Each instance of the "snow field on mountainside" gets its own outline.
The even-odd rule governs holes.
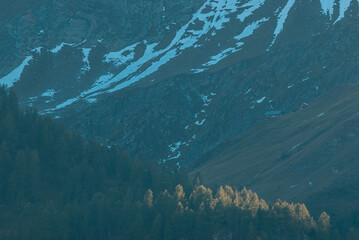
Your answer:
[[[81,69],[82,72],[90,71],[90,69],[89,56],[92,49],[90,48],[82,48],[83,58],[84,65]]]
[[[217,33],[226,27],[226,24],[230,22],[235,18],[240,21],[239,28],[243,28],[242,32],[234,37],[237,42],[226,47],[224,42],[218,42],[218,53],[208,57],[209,61],[200,65],[205,68],[192,69],[192,73],[200,73],[207,70],[232,54],[242,50],[245,44],[244,39],[253,35],[260,27],[263,23],[268,21],[272,16],[265,16],[258,20],[247,23],[244,21],[250,18],[254,18],[256,11],[269,2],[265,0],[248,0],[244,1],[232,0],[207,0],[192,16],[190,20],[179,29],[175,33],[168,45],[158,50],[159,43],[149,43],[146,41],[138,42],[126,47],[119,51],[110,52],[104,55],[103,62],[111,64],[115,67],[121,67],[121,71],[113,75],[108,75],[100,77],[101,81],[97,80],[93,85],[83,91],[78,95],[59,104],[55,107],[44,112],[50,112],[70,105],[78,100],[95,99],[95,97],[101,94],[114,92],[130,86],[151,75],[159,71],[160,68],[179,56],[186,50],[190,48],[205,48],[206,44],[219,36]],[[321,13],[332,17],[338,11],[338,17],[335,22],[341,21],[352,3],[359,2],[359,0],[341,0],[336,4],[334,0],[319,0]],[[275,44],[278,36],[284,30],[287,19],[297,0],[288,0],[279,6],[274,14],[277,19],[271,43],[268,49]],[[0,79],[6,86],[12,86],[13,82],[18,81],[25,66],[32,60],[32,56],[28,56],[23,63],[6,76]],[[66,46],[73,47],[77,47],[86,42],[86,39],[79,43],[69,43],[63,42],[48,51],[56,55]],[[92,48],[82,48],[84,66],[81,69],[81,73],[89,71],[90,67],[89,56]],[[33,53],[41,54],[42,46],[32,50]],[[101,43],[103,39],[98,39],[97,43]],[[142,48],[142,52],[134,51]],[[136,48],[141,45],[141,48]]]
[[[10,87],[12,87],[14,83],[20,80],[21,75],[23,72],[24,68],[28,65],[31,60],[33,60],[33,56],[29,56],[25,58],[22,63],[7,75],[1,78],[0,79],[0,85],[4,85],[9,88]]]
[[[284,26],[284,24],[288,16],[289,12],[293,6],[295,2],[295,0],[288,0],[287,4],[286,5],[279,14],[278,16],[277,25],[274,32],[274,37],[269,47],[273,46],[278,36],[282,31]]]

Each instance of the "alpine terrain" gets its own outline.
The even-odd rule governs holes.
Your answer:
[[[288,201],[303,202],[318,215],[324,209],[332,216],[339,216],[354,224],[359,222],[359,131],[358,119],[359,69],[359,0],[144,0],[138,1],[118,0],[45,0],[13,1],[7,0],[0,2],[0,84],[15,90],[21,107],[34,107],[40,115],[47,115],[81,134],[86,140],[95,139],[110,148],[126,149],[131,157],[145,158],[148,163],[155,163],[172,171],[185,169],[191,178],[199,177],[208,186],[228,184],[241,187],[250,187],[272,203],[278,198]]]

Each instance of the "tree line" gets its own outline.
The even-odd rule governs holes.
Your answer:
[[[154,162],[145,161],[144,157],[133,159],[124,151],[102,145],[95,141],[85,142],[80,135],[68,131],[65,127],[46,116],[39,116],[34,109],[19,109],[15,92],[1,88],[0,93],[0,239],[18,240],[31,239],[37,240],[58,239],[110,239],[264,239],[359,239],[358,231],[354,229],[348,233],[340,234],[330,222],[330,217],[324,212],[316,219],[312,217],[304,204],[279,201],[270,205],[250,190],[244,189],[238,190],[227,185],[214,190],[201,185],[198,177],[195,182],[191,182],[183,170],[170,171]]]

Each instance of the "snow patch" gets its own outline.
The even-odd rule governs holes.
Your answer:
[[[145,63],[149,61],[153,55],[154,49],[157,44],[149,44],[151,45],[146,45],[146,49],[143,56],[139,59],[137,61],[133,62],[130,64],[122,71],[117,75],[115,77],[111,76],[111,78],[103,78],[101,82],[97,82],[93,87],[81,93],[81,97],[88,95],[89,97],[93,97],[102,93],[103,92],[98,92],[98,91],[106,89],[110,87],[111,85],[120,81],[134,73]],[[116,90],[118,90],[128,86],[139,80],[138,78],[134,77],[129,80],[123,82],[116,86]]]
[[[73,99],[69,99],[62,103],[58,105],[53,109],[51,110],[57,110],[65,107],[70,105],[78,100],[78,98],[71,98]]]
[[[331,19],[334,11],[334,7],[335,1],[333,0],[320,0],[321,6],[322,8],[322,12],[326,15],[330,14],[329,15]]]
[[[204,71],[208,69],[191,69],[192,72],[195,73],[195,74],[204,72]]]
[[[179,151],[182,145],[183,146],[189,146],[189,144],[192,140],[191,139],[186,142],[187,141],[179,141],[175,143],[171,144],[168,145],[168,146],[170,153],[167,157],[167,158],[160,159],[158,162],[158,164],[163,164],[167,162],[168,161],[175,159],[179,159],[181,156],[181,151]],[[179,163],[178,161],[177,165],[177,167]]]
[[[73,46],[76,44],[62,43],[59,45],[58,45],[54,48],[50,50],[50,52],[56,54],[60,52],[64,46]]]
[[[56,93],[57,92],[53,89],[49,89],[40,95],[42,96],[40,97],[54,97],[54,96]]]
[[[259,20],[251,23],[250,25],[246,26],[242,33],[234,37],[235,39],[239,41],[242,40],[242,39],[252,35],[253,34],[255,30],[259,28],[261,23],[265,22],[269,20],[269,18],[263,18]]]
[[[216,55],[211,57],[211,60],[206,63],[202,64],[202,66],[206,67],[211,66],[216,64],[223,59],[227,57],[227,56],[240,50],[240,49],[233,48],[229,48]]]
[[[335,24],[339,21],[344,18],[345,14],[345,13],[348,9],[350,6],[352,0],[340,0],[339,16],[338,17],[334,23]],[[358,2],[359,4],[359,1]]]
[[[114,92],[122,89],[129,86],[138,81],[148,76],[157,71],[160,67],[168,62],[173,58],[177,56],[177,49],[173,49],[169,51],[164,55],[157,61],[153,62],[150,67],[149,67],[144,71],[143,72],[127,81],[123,82],[119,84],[113,88],[106,91],[108,93]]]
[[[171,152],[173,153],[177,150],[179,149],[182,144],[182,143],[180,140],[179,142],[172,144],[169,145],[168,147],[169,147]]]
[[[276,28],[274,32],[274,37],[269,47],[270,48],[273,46],[278,36],[282,31],[289,12],[293,6],[295,2],[295,0],[288,0],[287,4],[286,5],[279,14]]]
[[[241,50],[241,46],[245,45],[244,44],[243,42],[238,42],[235,47],[228,48],[224,50],[218,54],[210,58],[211,60],[204,64],[201,66],[208,67],[216,64],[231,54],[232,54]],[[233,38],[239,41],[243,39],[244,38],[251,36],[258,27],[259,29],[260,24],[264,22],[269,20],[269,18],[263,18],[259,20],[250,24],[251,25],[246,26],[242,32],[242,33]]]
[[[169,160],[177,159],[181,156],[181,152],[178,152],[177,155],[168,159]]]
[[[97,79],[93,85],[93,87],[100,86],[105,83],[115,75],[111,73],[107,73],[106,75],[101,76]]]
[[[195,124],[199,126],[203,125],[206,120],[206,119],[201,120],[203,121],[196,121]]]
[[[90,48],[82,48],[83,58],[84,65],[81,69],[82,72],[85,72],[90,70],[89,57],[90,53],[92,49]]]
[[[295,149],[301,145],[302,144],[298,144],[294,146],[293,145],[292,149]]]
[[[19,81],[23,72],[24,68],[28,65],[31,60],[33,60],[33,56],[29,56],[25,58],[25,59],[22,63],[11,72],[7,75],[1,78],[0,81],[0,85],[5,85],[7,88],[12,87],[15,82]]]
[[[168,161],[175,159],[177,159],[181,157],[181,152],[179,151],[176,156],[170,157],[166,159],[163,159],[159,160],[158,164],[159,162],[159,164],[163,164],[167,162]]]
[[[88,98],[84,100],[88,103],[97,103],[97,99],[95,98]]]
[[[105,55],[104,58],[105,58],[104,61],[105,62],[109,63],[110,62],[114,64],[116,66],[120,66],[134,59],[135,54],[134,51],[137,45],[138,47],[139,43],[136,43],[123,49],[117,52],[111,52]]]
[[[264,97],[256,101],[258,104],[263,102],[266,98],[267,97]]]
[[[248,17],[253,14],[253,12],[259,8],[264,4],[265,0],[252,0],[241,6],[241,8],[245,8],[245,9],[241,14],[237,15],[237,19],[238,19],[242,22]]]
[[[64,46],[76,47],[86,42],[87,41],[85,38],[85,40],[79,43],[67,43],[63,42],[59,45],[58,45],[54,48],[50,50],[51,53],[56,54],[60,52]]]
[[[31,52],[34,52],[38,54],[41,54],[41,52],[43,48],[44,47],[38,47],[36,48],[31,50]]]
[[[206,96],[204,94],[201,98],[204,104],[203,106],[209,106],[209,105],[212,101],[213,100],[208,97],[210,96]]]

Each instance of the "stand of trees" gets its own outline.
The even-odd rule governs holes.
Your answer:
[[[84,142],[80,136],[68,131],[48,117],[40,116],[32,109],[24,111],[19,109],[15,93],[1,88],[0,93],[0,239],[16,240],[31,239],[37,240],[76,239],[110,239],[273,239],[340,239],[340,234],[330,223],[330,218],[324,211],[316,221],[309,213],[304,204],[296,204],[279,201],[270,206],[255,193],[247,189],[237,190],[227,186],[221,187],[215,192],[199,183],[190,183],[185,173],[179,170],[175,172],[169,171],[155,163],[149,165],[139,159],[130,159],[125,152],[104,146],[94,141]],[[351,239],[359,239],[358,231],[354,229],[346,235]]]

